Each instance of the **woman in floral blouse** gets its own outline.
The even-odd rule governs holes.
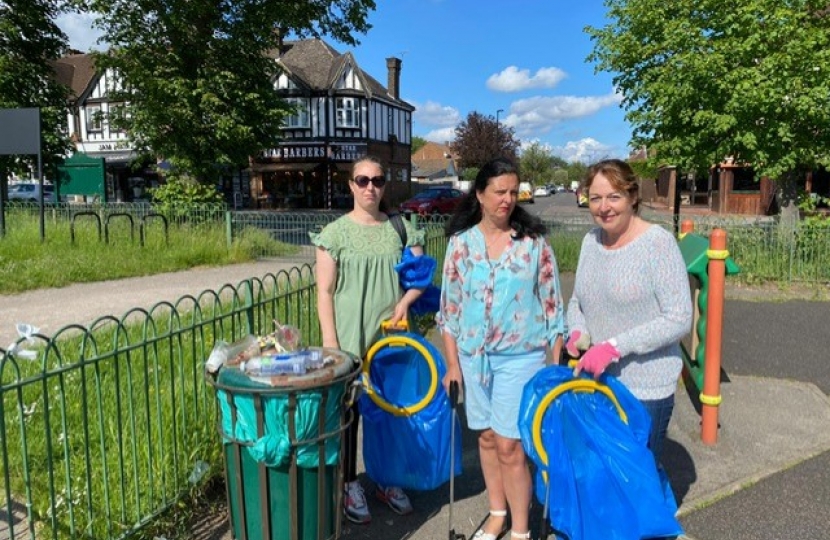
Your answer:
[[[480,462],[488,494],[490,509],[488,518],[472,540],[495,540],[503,531],[510,509],[513,539],[529,538],[528,520],[532,483],[518,429],[518,411],[524,385],[545,365],[548,348],[554,358],[559,359],[565,326],[558,270],[553,251],[545,239],[546,228],[540,220],[517,205],[519,178],[517,167],[507,159],[497,158],[482,167],[469,194],[459,206],[446,228],[449,239],[443,272],[441,304],[438,320],[443,336],[447,366],[444,386],[448,389],[451,382],[463,383],[465,411],[470,429],[479,431]]]

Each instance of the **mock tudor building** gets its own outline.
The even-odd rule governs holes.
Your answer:
[[[346,208],[351,206],[348,183],[352,162],[367,153],[378,157],[385,167],[388,181],[387,197],[393,204],[408,197],[411,174],[410,148],[413,107],[399,98],[401,62],[398,58],[387,58],[387,88],[362,69],[350,52],[341,54],[320,39],[286,41],[274,55],[283,72],[275,80],[275,90],[298,108],[298,113],[289,117],[283,129],[283,140],[277,148],[269,149],[251,162],[251,190],[259,205],[286,208]]]
[[[387,58],[387,88],[362,70],[350,52],[340,53],[320,39],[285,41],[272,55],[283,71],[274,82],[274,90],[296,106],[298,112],[288,118],[282,130],[282,143],[250,158],[250,168],[228,172],[221,185],[228,201],[236,207],[269,208],[346,208],[352,205],[348,183],[352,162],[366,154],[376,155],[387,170],[387,198],[392,205],[406,198],[410,192],[411,167],[410,152],[413,107],[399,98],[401,62],[398,58]],[[85,168],[90,162],[103,162],[105,172],[100,193],[102,199],[112,201],[133,201],[146,199],[146,189],[162,181],[153,162],[132,167],[136,154],[125,133],[114,128],[106,119],[112,110],[126,104],[110,100],[109,93],[120,81],[111,71],[100,72],[95,69],[92,55],[78,53],[65,56],[56,62],[56,76],[72,90],[71,111],[68,120],[70,134],[75,145],[75,154],[67,162],[80,161]]]
[[[75,147],[74,155],[67,162],[68,166],[79,164],[86,169],[97,162],[102,165],[103,179],[91,183],[95,186],[79,194],[92,199],[99,199],[114,202],[147,200],[146,188],[158,185],[159,179],[154,162],[148,162],[137,168],[133,167],[137,154],[128,141],[127,133],[110,124],[108,117],[117,108],[124,107],[126,103],[110,100],[110,92],[119,89],[120,79],[110,70],[101,72],[96,69],[92,55],[74,52],[55,61],[56,78],[70,89],[70,110],[67,120],[68,132]],[[67,195],[65,188],[60,194]]]

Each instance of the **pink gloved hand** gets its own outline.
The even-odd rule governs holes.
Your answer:
[[[588,333],[583,333],[578,330],[573,330],[570,334],[565,346],[567,354],[572,358],[578,358],[582,351],[586,351],[590,346],[590,337]]]
[[[606,341],[592,347],[582,356],[574,370],[574,376],[578,376],[583,370],[594,375],[595,380],[603,373],[610,363],[618,361],[621,355],[615,346]]]

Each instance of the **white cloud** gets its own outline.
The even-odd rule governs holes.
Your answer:
[[[68,14],[63,14],[56,18],[55,22],[68,37],[70,47],[83,52],[87,52],[93,49],[98,50],[103,50],[107,46],[104,44],[96,44],[97,40],[102,34],[94,25],[96,17],[87,13],[85,14],[72,13]]]
[[[517,92],[530,89],[547,88],[553,88],[567,76],[563,70],[553,67],[539,69],[532,77],[528,69],[520,69],[515,66],[509,66],[499,73],[490,76],[486,83],[487,88],[494,91],[503,92]]]
[[[621,158],[620,150],[612,146],[604,144],[590,137],[575,141],[571,141],[560,147],[553,147],[553,153],[559,156],[569,162],[577,161],[587,164],[591,164],[602,159],[611,158]]]
[[[413,114],[413,119],[420,124],[437,127],[445,127],[452,126],[453,128],[461,121],[461,115],[457,108],[441,105],[440,103],[429,101],[421,105],[410,101],[416,108]]]
[[[433,142],[441,143],[445,143],[454,141],[455,135],[455,126],[432,130],[422,137],[427,140]]]
[[[548,153],[554,153],[554,147],[549,143],[541,140],[537,138],[532,138],[530,139],[526,139],[520,140],[520,152],[524,152],[526,149],[535,144],[539,145],[540,149]]]
[[[509,113],[503,120],[506,125],[513,127],[517,135],[522,138],[537,136],[548,132],[555,125],[564,121],[592,115],[606,107],[620,105],[620,94],[611,93],[604,96],[595,96],[581,97],[571,96],[535,97],[516,101],[511,104]]]

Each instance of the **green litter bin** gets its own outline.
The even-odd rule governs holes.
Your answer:
[[[343,433],[353,419],[347,414],[351,384],[360,372],[360,361],[356,356],[334,349],[319,349],[332,362],[325,367],[303,375],[283,375],[258,379],[230,366],[222,367],[215,378],[208,374],[208,380],[216,389],[221,415],[219,428],[222,439],[228,504],[233,538],[240,540],[337,540],[341,532],[342,481],[341,464]]]

